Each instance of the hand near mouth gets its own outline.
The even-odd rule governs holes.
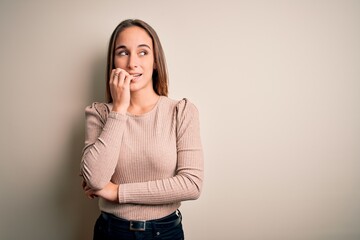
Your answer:
[[[140,74],[130,75],[129,73],[122,69],[118,68],[112,70],[111,75],[109,81],[110,90],[113,101],[113,106],[112,111],[118,112],[119,113],[126,114],[128,108],[130,104],[130,83],[133,79],[138,77],[142,75]]]

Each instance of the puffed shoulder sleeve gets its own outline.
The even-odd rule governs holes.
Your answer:
[[[83,149],[83,154],[80,169],[82,175],[89,186],[96,190],[102,189],[110,180],[114,172],[118,160],[119,152],[119,147],[121,146],[122,136],[126,125],[127,117],[128,116],[111,111],[106,103],[94,103],[85,108],[85,145]]]
[[[103,103],[99,103],[95,102],[85,108],[85,117],[86,121],[85,128],[85,143],[84,152],[87,148],[87,147],[94,143],[100,134],[107,120],[108,115],[110,111],[107,105]]]
[[[177,115],[177,143],[178,151],[184,150],[185,147],[189,148],[191,145],[191,148],[201,150],[202,146],[200,138],[200,133],[199,114],[198,110],[195,105],[188,100],[189,99],[184,98],[178,103],[176,107]]]
[[[196,187],[197,191],[194,191],[194,193],[200,194],[202,187],[203,180],[204,174],[204,162],[203,151],[200,134],[200,127],[199,114],[198,110],[195,105],[185,98],[180,101],[177,105],[176,109],[177,113],[177,143],[178,161],[177,174],[185,177],[191,182],[193,187]]]

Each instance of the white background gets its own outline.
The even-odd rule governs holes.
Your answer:
[[[187,97],[199,108],[201,120],[201,130],[206,162],[206,176],[203,194],[199,200],[184,203],[182,207],[186,237],[191,240],[245,239],[250,240],[353,240],[360,239],[360,1],[228,1],[84,1],[20,1],[0,0],[0,104],[1,113],[0,136],[0,239],[75,240],[91,239],[93,225],[98,213],[96,202],[86,199],[82,192],[78,172],[84,136],[84,107],[94,101],[104,101],[104,81],[107,45],[111,32],[119,22],[127,18],[140,18],[152,25],[159,34],[166,54],[170,76],[170,97],[177,99]]]

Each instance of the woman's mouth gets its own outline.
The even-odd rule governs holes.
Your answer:
[[[131,81],[132,81],[132,82],[137,80],[138,78],[142,76],[143,75],[139,73],[137,74],[132,74],[133,78]]]
[[[131,79],[131,82],[133,82],[137,80],[138,80],[138,77],[139,79],[142,75],[142,73],[134,73],[136,74],[132,74],[130,75],[134,78]]]

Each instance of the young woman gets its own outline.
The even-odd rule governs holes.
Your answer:
[[[101,214],[96,222],[94,230],[94,240],[112,239],[184,239],[181,214],[178,210],[182,201],[198,199],[201,191],[203,179],[203,155],[200,137],[198,113],[197,108],[187,99],[176,101],[168,98],[168,79],[165,59],[159,38],[153,28],[143,21],[130,19],[122,22],[116,27],[110,39],[108,57],[106,86],[108,103],[94,103],[86,108],[86,129],[85,144],[81,165],[81,174],[83,178],[83,188],[87,196],[91,198],[98,197]]]

